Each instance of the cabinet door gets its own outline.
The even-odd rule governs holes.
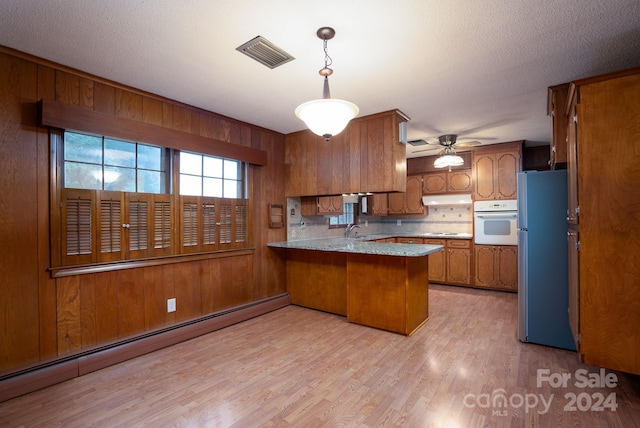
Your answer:
[[[424,208],[422,204],[422,176],[410,176],[407,178],[406,191],[406,213],[411,214],[424,214]]]
[[[550,158],[549,164],[551,169],[555,169],[557,164],[567,162],[567,116],[565,113],[569,84],[564,84],[550,87],[548,91],[548,114],[551,120]]]
[[[392,215],[403,214],[405,213],[405,193],[389,193],[388,196],[388,213]]]
[[[569,230],[568,235],[568,275],[569,297],[569,323],[577,350],[580,351],[579,335],[580,333],[579,323],[580,317],[579,280],[579,233],[575,230]]]
[[[447,258],[446,262],[447,268],[447,283],[466,285],[470,285],[471,271],[471,253],[469,249],[457,248],[447,248]]]
[[[422,190],[423,194],[441,194],[447,192],[447,176],[446,172],[437,173],[431,173],[422,175],[423,182],[423,186]]]
[[[367,200],[369,204],[370,210],[371,215],[378,216],[388,216],[388,196],[385,192],[381,194],[374,194],[367,197]]]
[[[318,209],[318,201],[316,197],[301,197],[301,216],[313,216],[317,215]]]
[[[515,151],[496,155],[495,167],[497,168],[493,175],[496,181],[495,186],[497,199],[516,199],[517,195],[517,174],[520,169],[520,153]]]
[[[424,208],[422,204],[422,176],[409,176],[407,179],[406,192],[402,193],[390,193],[388,196],[389,210],[389,214],[424,214]]]
[[[438,283],[446,283],[446,249],[442,250],[428,255],[429,282]],[[445,246],[445,241],[436,239],[424,239],[424,244],[439,245]]]
[[[517,174],[521,169],[521,148],[522,142],[515,142],[496,145],[496,147],[491,146],[487,149],[479,149],[474,153],[473,172],[474,185],[475,191],[474,195],[476,200],[516,199],[517,195]]]
[[[496,199],[496,194],[494,172],[496,168],[495,165],[496,160],[493,153],[489,154],[477,154],[474,158],[475,191],[475,200],[489,200]]]
[[[318,198],[318,208],[317,215],[339,215],[343,213],[343,206],[342,202],[343,200],[342,196],[323,196]]]
[[[517,291],[517,247],[513,246],[499,246],[496,252],[498,270],[497,268],[496,286],[500,288],[513,291]]]
[[[578,177],[577,132],[576,100],[577,96],[574,92],[571,102],[567,127],[567,154],[568,206],[567,219],[570,224],[579,224],[578,191]]]
[[[475,285],[481,287],[493,287],[496,283],[497,270],[495,252],[495,247],[488,245],[475,245],[474,248],[475,274]]]
[[[467,170],[454,171],[447,173],[447,192],[452,193],[468,193],[473,191],[472,169]]]

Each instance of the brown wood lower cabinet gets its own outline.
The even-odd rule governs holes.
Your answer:
[[[451,239],[424,239],[424,244],[441,245],[445,246],[444,251],[433,253],[429,255],[429,281],[437,283],[468,286],[473,285],[472,266],[472,245],[471,240]]]
[[[447,240],[446,249],[447,282],[460,285],[472,285],[472,263],[471,240]]]
[[[483,245],[474,245],[474,251],[475,273],[475,284],[477,287],[497,289],[509,291],[517,291],[517,246]]]
[[[286,250],[287,287],[290,294],[291,303],[302,306],[320,310],[345,316],[347,315],[347,283],[346,254],[318,251]]]
[[[291,303],[340,315],[347,316],[347,321],[407,335],[411,334],[428,320],[428,256],[418,256],[414,257],[291,249],[286,251],[287,284]]]

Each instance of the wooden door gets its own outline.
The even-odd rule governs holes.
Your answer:
[[[496,282],[497,271],[495,251],[495,246],[487,245],[475,245],[474,248],[475,274],[475,285],[481,287],[491,287],[495,286]]]
[[[499,288],[513,291],[517,291],[517,246],[499,246],[496,251],[497,263],[497,271],[496,284]]]
[[[367,197],[370,209],[370,213],[375,216],[388,216],[388,196],[385,192],[381,194],[374,194]]]
[[[472,169],[464,170],[454,171],[447,173],[447,192],[452,193],[469,193],[473,191]]]
[[[318,209],[318,199],[315,197],[301,197],[301,216],[313,216],[317,215]]]
[[[389,214],[405,214],[406,198],[406,193],[388,193],[388,210]]]
[[[438,283],[446,283],[446,249],[443,250],[429,254],[428,258],[429,270],[429,282]],[[445,240],[433,239],[425,239],[423,243],[433,245],[439,245],[446,246]]]
[[[317,215],[339,215],[343,213],[343,206],[342,204],[343,200],[342,196],[322,196],[317,198]]]
[[[422,190],[423,194],[441,194],[447,192],[447,172],[437,172],[433,173],[425,174],[422,176],[423,184]]]
[[[548,89],[548,114],[550,117],[551,128],[550,141],[550,169],[555,169],[557,164],[567,162],[567,120],[566,109],[567,97],[569,89],[569,83],[553,86]]]
[[[422,176],[410,176],[407,178],[406,191],[406,214],[424,214],[424,208],[422,204]]]
[[[446,263],[447,267],[447,283],[466,285],[470,285],[471,271],[471,254],[470,249],[460,248],[447,248],[447,259]]]
[[[489,200],[496,199],[496,194],[494,173],[496,169],[495,165],[496,163],[495,155],[492,153],[488,153],[484,154],[477,154],[474,158],[474,170],[473,170],[475,181],[475,200]]]
[[[579,234],[577,230],[570,229],[568,233],[568,275],[569,297],[569,323],[577,350],[580,351],[580,343],[579,339],[580,331],[580,308],[579,258]]]
[[[494,167],[495,165],[496,169],[493,175],[495,181],[496,197],[498,199],[516,199],[517,195],[517,174],[520,169],[520,153],[516,151],[512,151],[496,155]]]
[[[576,110],[577,88],[572,94],[571,103],[568,116],[567,129],[567,174],[568,186],[567,190],[568,194],[568,204],[567,219],[569,224],[579,224],[579,215],[578,168],[578,135]]]

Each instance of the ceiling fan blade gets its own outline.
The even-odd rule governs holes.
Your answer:
[[[481,145],[481,142],[476,140],[473,140],[469,141],[463,141],[456,143],[455,147],[475,147]]]
[[[417,153],[428,152],[432,152],[437,150],[441,150],[441,148],[440,146],[436,147],[434,145],[434,147],[422,149],[420,150],[411,151],[411,153]]]

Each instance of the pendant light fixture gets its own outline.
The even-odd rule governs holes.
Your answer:
[[[454,166],[460,166],[464,164],[464,159],[456,154],[455,150],[452,146],[456,143],[457,135],[451,134],[447,134],[439,137],[439,143],[445,147],[443,152],[434,162],[434,168],[442,168]]]
[[[296,116],[302,120],[313,133],[323,137],[328,141],[334,135],[336,135],[343,131],[351,119],[355,117],[359,112],[359,108],[354,104],[350,102],[338,99],[331,98],[329,87],[328,76],[332,75],[333,71],[329,66],[333,63],[328,54],[327,41],[331,39],[335,36],[335,29],[328,27],[323,27],[318,29],[316,34],[323,42],[325,57],[324,67],[318,72],[324,79],[322,98],[306,102],[298,106],[295,110]]]

